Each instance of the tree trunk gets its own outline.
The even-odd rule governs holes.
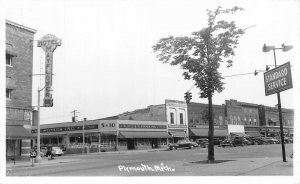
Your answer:
[[[214,160],[214,139],[213,141],[214,135],[214,128],[213,115],[212,100],[212,96],[211,91],[208,95],[208,104],[209,126],[208,137],[209,141],[208,150],[208,162],[213,162]]]

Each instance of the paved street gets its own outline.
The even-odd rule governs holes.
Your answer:
[[[215,147],[215,158],[218,163],[208,164],[205,161],[207,157],[207,148],[199,148],[168,151],[132,151],[116,153],[99,153],[84,155],[65,155],[50,161],[44,158],[43,164],[37,164],[32,168],[29,162],[17,165],[7,164],[7,176],[224,176],[247,175],[293,175],[293,163],[289,156],[292,152],[293,144],[286,144],[287,163],[283,163],[281,153],[281,144],[274,145],[258,145],[227,148]]]

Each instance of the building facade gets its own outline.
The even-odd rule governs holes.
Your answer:
[[[66,153],[80,153],[86,148],[90,152],[110,151],[121,150],[129,150],[136,149],[140,150],[167,147],[167,139],[171,137],[168,133],[168,129],[167,122],[155,121],[120,120],[118,118],[113,120],[93,120],[74,122],[59,123],[53,124],[41,125],[41,146],[64,146]],[[32,125],[32,133],[35,137],[37,133],[37,127]]]
[[[172,138],[167,140],[169,141],[167,142],[176,142],[180,140],[184,139],[188,137],[188,119],[187,112],[188,112],[186,103],[182,101],[172,100],[165,100],[165,104],[155,105],[148,106],[147,108],[135,110],[130,112],[126,112],[119,115],[118,116],[117,118],[121,120],[128,120],[151,121],[163,121],[168,123],[168,131]]]
[[[208,104],[196,103],[189,103],[188,105],[189,131],[189,137],[194,140],[198,138],[207,138],[208,136],[208,130],[209,126],[208,117]],[[227,125],[228,123],[226,119],[225,113],[225,109],[224,105],[213,105],[213,111],[214,131],[214,135],[215,137],[224,138],[227,136]]]
[[[34,34],[37,32],[34,29],[6,20],[6,157],[29,155],[30,149],[30,140],[32,136],[28,130],[30,129],[32,113],[32,78],[31,76],[33,68],[33,46]]]

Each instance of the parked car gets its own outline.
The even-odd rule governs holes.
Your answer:
[[[251,139],[247,138],[244,137],[243,140],[245,145],[254,145],[254,143]]]
[[[199,145],[196,143],[191,141],[185,140],[181,140],[183,141],[179,141],[176,143],[169,144],[169,149],[172,150],[180,148],[188,148],[190,149],[194,147],[198,147]]]
[[[266,137],[265,139],[267,143],[272,144],[279,144],[280,142],[276,139],[272,137]]]
[[[55,156],[60,156],[64,154],[64,153],[61,148],[57,146],[53,146],[52,148],[51,146],[51,153]]]
[[[233,141],[234,140],[228,139],[226,139],[222,141],[219,146],[222,147],[226,147],[227,146],[232,147],[232,146],[236,147],[236,146]]]
[[[208,146],[208,139],[206,138],[200,138],[202,139],[197,139],[196,142],[201,148],[207,148]]]
[[[222,140],[219,139],[219,138],[215,138],[213,139],[214,145],[218,145],[219,146],[222,141]]]
[[[252,138],[252,139],[254,143],[254,145],[262,145],[267,143],[265,139],[261,137],[254,137],[256,138]]]
[[[232,140],[235,146],[244,146],[245,145],[244,138],[242,137],[233,137]]]

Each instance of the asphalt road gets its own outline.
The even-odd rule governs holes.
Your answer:
[[[55,159],[59,160],[59,163],[48,165],[41,165],[34,167],[27,166],[19,167],[7,168],[7,176],[175,176],[181,176],[188,175],[192,176],[207,175],[208,171],[203,172],[203,163],[201,167],[199,162],[207,160],[207,148],[195,148],[193,149],[185,149],[169,151],[147,152],[142,152],[112,153],[101,153],[85,155],[65,155]],[[261,159],[261,160],[282,157],[281,152],[281,145],[277,144],[275,145],[256,145],[240,147],[228,147],[224,148],[220,147],[215,147],[215,160],[219,161],[230,162],[240,159],[249,158]],[[292,152],[293,144],[289,144],[285,145],[287,158]],[[218,164],[214,164],[208,168],[213,170],[218,168]],[[227,170],[224,170],[224,175],[226,175]],[[197,162],[200,167],[195,166]],[[242,167],[247,167],[244,163]]]

